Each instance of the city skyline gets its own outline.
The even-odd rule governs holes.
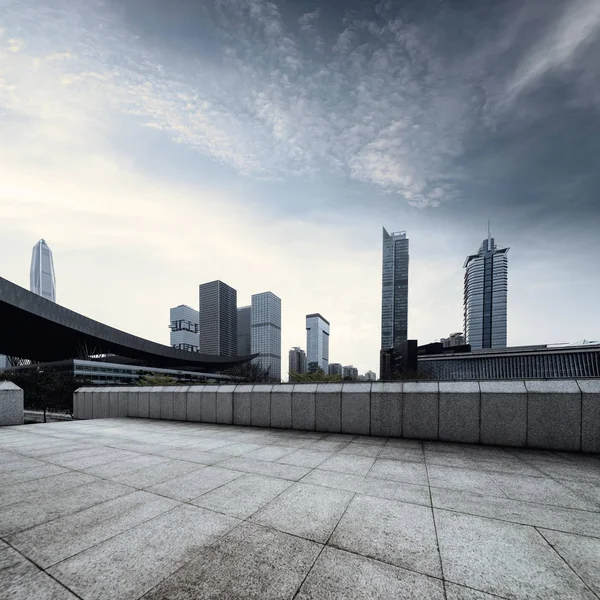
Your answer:
[[[0,207],[0,274],[27,289],[32,245],[42,236],[50,243],[58,269],[59,302],[99,321],[167,344],[166,309],[181,303],[197,306],[197,282],[219,279],[234,283],[240,297],[273,288],[283,300],[282,347],[303,346],[305,313],[320,311],[335,324],[329,353],[334,361],[376,370],[380,346],[381,276],[381,226],[409,232],[411,248],[408,336],[426,343],[462,328],[463,259],[477,249],[491,218],[496,238],[510,246],[509,346],[599,338],[600,266],[594,260],[600,217],[597,195],[600,173],[592,164],[598,150],[600,81],[595,77],[600,40],[600,6],[596,0],[500,0],[496,2],[346,3],[262,1],[174,2],[37,0],[3,3],[0,39]]]

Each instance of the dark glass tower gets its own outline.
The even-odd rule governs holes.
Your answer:
[[[199,341],[200,353],[224,356],[237,356],[237,290],[218,280],[199,285]]]
[[[381,330],[381,349],[389,349],[407,340],[408,326],[408,281],[409,259],[409,241],[404,231],[389,234],[383,227],[382,309]]]
[[[466,270],[464,280],[464,327],[466,342],[471,345],[472,350],[479,350],[485,348],[501,348],[507,346],[507,282],[508,266],[507,253],[510,248],[499,248],[488,232],[488,238],[483,241],[477,254],[468,256],[464,264]]]

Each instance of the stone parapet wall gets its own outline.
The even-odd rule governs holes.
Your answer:
[[[204,385],[161,387],[112,387],[81,388],[74,393],[74,418],[81,419],[127,417],[241,425],[351,434],[385,436],[429,440],[600,453],[600,379],[583,380],[530,380],[520,381],[363,383],[272,385]]]
[[[20,425],[24,423],[24,394],[23,390],[13,383],[9,381],[0,381],[0,426],[5,426]]]

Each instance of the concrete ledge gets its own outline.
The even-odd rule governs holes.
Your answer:
[[[216,399],[217,386],[205,385],[203,388],[201,395],[201,405],[202,421],[209,423],[217,423],[217,397]]]
[[[394,437],[402,437],[402,383],[376,383],[371,384],[370,419],[370,434],[375,436]]]
[[[479,385],[481,394],[481,410],[480,441],[484,444],[499,445],[521,447],[526,445],[527,435],[527,390],[523,381],[481,381]]]
[[[315,431],[337,433],[341,432],[342,412],[341,400],[342,388],[342,384],[318,384],[316,389],[315,402]]]
[[[191,386],[187,389],[186,398],[186,420],[193,422],[202,422],[201,403],[202,391],[205,386],[199,385]]]
[[[233,424],[248,426],[251,424],[252,385],[237,385],[233,393]]]
[[[149,418],[149,389],[146,387],[141,387],[138,393],[138,418]]]
[[[579,380],[577,382],[582,394],[582,445],[581,450],[585,452],[600,453],[600,380]]]
[[[294,384],[292,394],[292,428],[300,430],[315,431],[315,408],[317,384]]]
[[[293,386],[289,385],[279,385],[277,384],[272,387],[271,394],[271,427],[276,428],[288,429],[292,427],[292,392]]]
[[[187,421],[187,392],[190,386],[177,386],[173,392],[173,419],[179,421]]]
[[[121,387],[118,392],[119,396],[118,403],[118,414],[119,418],[124,418],[128,416],[129,400],[130,387]]]
[[[403,437],[408,438],[430,440],[438,440],[439,410],[439,386],[437,382],[403,382],[402,393],[403,412],[402,417]]]
[[[9,381],[0,381],[0,426],[5,426],[22,425],[24,422],[24,393],[22,389],[15,384]]]
[[[525,381],[528,394],[528,422],[527,445],[536,448],[577,451],[581,449],[581,403],[582,395],[580,389],[575,380],[549,380],[545,381]]]
[[[153,419],[160,419],[161,411],[161,390],[164,388],[155,386],[150,388],[149,393],[149,418]]]
[[[439,440],[454,442],[471,443],[479,443],[480,398],[480,390],[478,382],[439,382]]]
[[[222,385],[217,387],[215,391],[216,403],[216,422],[224,424],[233,424],[233,396],[236,386],[234,385]]]
[[[342,433],[352,434],[367,435],[371,433],[371,383],[343,384],[341,401],[342,425]]]
[[[250,424],[253,426],[266,427],[270,427],[271,421],[271,395],[272,385],[254,385],[252,389],[251,400],[251,405]]]
[[[141,388],[137,387],[129,387],[128,400],[127,416],[133,418],[137,418],[139,415],[139,394]]]

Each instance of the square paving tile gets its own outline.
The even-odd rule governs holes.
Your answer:
[[[196,600],[200,598],[263,600],[276,600],[293,597],[321,550],[321,546],[307,540],[245,522],[210,547],[203,550],[199,556],[175,574],[167,579],[145,596],[143,600]]]
[[[111,478],[110,480],[139,489],[143,489],[164,482],[182,475],[188,473],[204,468],[202,464],[176,460],[168,460],[168,461],[142,468],[130,473],[125,473]]]
[[[429,577],[361,556],[330,547],[326,547],[318,559],[296,597],[297,600],[302,600],[326,598],[330,600],[348,600],[408,598],[421,598],[429,600],[444,600],[443,584],[440,580]]]
[[[359,475],[365,475],[368,473],[375,461],[375,458],[364,456],[359,456],[351,454],[343,454],[339,453],[329,458],[319,465],[319,469],[344,473]]]
[[[245,519],[249,517],[293,484],[288,480],[272,478],[259,475],[246,474],[214,490],[202,495],[191,502],[195,505],[241,519]]]
[[[49,568],[50,574],[86,600],[130,600],[141,596],[195,557],[206,547],[231,530],[240,521],[192,506],[185,505],[143,523]]]
[[[220,467],[248,473],[261,474],[267,476],[281,478],[296,481],[300,479],[309,472],[310,469],[298,466],[294,466],[270,461],[266,461],[242,457],[236,457],[219,463]]]
[[[312,468],[317,467],[333,455],[332,453],[315,451],[308,449],[299,449],[279,459],[278,462],[286,464]]]
[[[242,473],[217,467],[208,466],[185,474],[145,489],[148,491],[182,501],[189,501],[205,493],[223,485],[237,478],[242,476]]]
[[[550,600],[563,600],[567,598],[593,600],[594,596],[584,584],[554,551],[539,533],[531,527],[439,510],[434,510],[445,578],[450,581],[503,597],[522,599],[542,598]]]
[[[297,483],[281,494],[250,519],[254,522],[277,529],[281,531],[322,543],[326,542],[353,496],[352,493],[331,488],[320,487],[302,483]]]
[[[356,443],[352,442],[339,450],[339,454],[349,454],[358,456],[377,457],[383,450],[381,446],[377,445],[372,445],[361,443]]]
[[[476,494],[506,497],[502,490],[489,475],[481,471],[436,465],[428,465],[428,471],[429,483],[431,487],[438,487],[463,491]]]
[[[424,464],[386,459],[377,459],[368,474],[370,477],[386,479],[421,485],[428,485],[427,472]]]
[[[437,546],[432,510],[427,507],[367,496],[356,495],[352,501],[330,539],[329,544],[336,547],[412,570],[427,575],[441,577],[440,561]]]

